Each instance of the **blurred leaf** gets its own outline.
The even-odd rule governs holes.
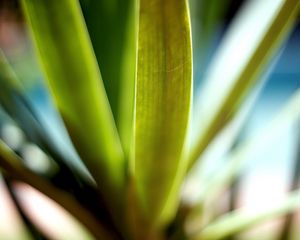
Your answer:
[[[218,197],[229,185],[239,174],[245,164],[245,160],[248,160],[251,152],[256,152],[260,149],[262,149],[267,145],[271,144],[273,139],[278,139],[281,133],[285,131],[289,127],[294,124],[299,120],[300,116],[300,90],[298,90],[290,100],[280,112],[276,116],[272,122],[265,128],[252,138],[240,144],[233,152],[229,154],[228,159],[222,168],[216,171],[213,178],[205,182],[201,195],[196,207],[194,209],[191,214],[191,219],[195,216],[201,214],[201,209],[205,201],[209,202]]]
[[[99,239],[114,239],[111,234],[107,232],[107,230],[103,228],[101,224],[95,219],[93,215],[81,206],[70,194],[60,190],[56,188],[46,181],[46,180],[27,169],[21,164],[21,159],[16,155],[0,140],[0,169],[4,171],[5,174],[7,174],[15,179],[22,181],[32,186],[49,197],[55,201],[63,207],[68,211],[84,225],[92,234]]]
[[[55,239],[60,240],[78,239],[87,240],[95,240],[97,239],[90,234],[82,225],[82,224],[69,213],[59,205],[49,198],[35,189],[28,185],[20,182],[13,182],[14,190],[20,204],[23,210],[31,221],[35,224],[36,228],[40,231],[45,235],[47,240]]]
[[[260,75],[272,58],[276,50],[287,37],[293,26],[297,16],[300,4],[299,0],[277,0],[275,1],[251,1],[246,5],[237,17],[230,28],[218,53],[208,72],[206,82],[208,83],[202,95],[198,100],[199,118],[200,133],[197,138],[193,146],[189,159],[190,167],[192,167],[195,162],[218,132],[234,117],[245,97],[253,87]]]
[[[141,0],[139,16],[138,47],[138,55],[135,112],[135,139],[134,170],[139,198],[146,217],[153,225],[160,225],[166,223],[174,216],[178,191],[186,163],[183,158],[185,154],[185,139],[188,126],[191,103],[192,79],[192,64],[189,16],[186,0],[167,0],[162,2],[157,0],[153,1]]]
[[[27,216],[24,212],[22,208],[19,203],[18,199],[14,191],[13,186],[11,179],[9,179],[9,177],[4,176],[4,183],[7,189],[11,199],[15,207],[19,214],[19,215],[27,229],[27,230],[33,238],[33,239],[38,240],[47,240],[47,239],[44,235],[32,222]],[[1,237],[1,233],[0,235]]]
[[[81,170],[73,165],[70,165],[70,161],[60,154],[53,144],[53,140],[48,133],[45,128],[40,122],[40,120],[25,95],[22,88],[18,84],[18,80],[10,66],[7,62],[3,54],[0,51],[0,81],[1,85],[0,92],[0,102],[6,111],[23,130],[28,140],[31,141],[41,148],[41,150],[51,157],[48,160],[52,162],[52,158],[56,162],[59,168],[51,168],[43,174],[54,185],[62,190],[69,192],[71,192],[82,205],[92,211],[105,225],[105,226],[115,232],[115,227],[109,214],[103,203],[103,199],[99,195],[92,181],[85,176]],[[16,151],[23,151],[20,149],[13,149]],[[0,126],[3,127],[6,125]]]
[[[218,1],[220,0],[190,0],[191,10],[191,18],[192,22],[194,63],[195,67],[194,80],[195,78],[195,90],[197,90],[197,86],[200,80],[201,82],[200,76],[204,73],[206,69],[209,56],[213,46],[215,37],[219,32],[220,28],[223,23],[225,14],[229,6],[229,0]],[[201,74],[199,77],[199,73]]]
[[[0,103],[12,119],[21,127],[25,134],[27,139],[37,145],[57,163],[59,167],[59,171],[51,172],[52,168],[50,170],[51,174],[45,173],[46,177],[51,179],[52,183],[56,186],[67,191],[71,191],[81,203],[84,203],[92,208],[96,206],[91,204],[91,200],[87,201],[85,200],[89,191],[91,192],[95,192],[94,185],[91,181],[84,173],[81,169],[77,168],[60,154],[53,143],[53,140],[40,122],[40,120],[25,95],[22,88],[18,83],[18,80],[10,66],[6,60],[5,56],[0,51],[0,81],[1,85],[0,92]],[[82,188],[83,185],[86,188]]]
[[[21,127],[30,140],[43,147],[45,140],[50,141],[48,135],[47,138],[45,132],[42,128],[38,119],[37,115],[33,109],[31,105],[25,95],[23,87],[18,80],[18,78],[8,62],[1,49],[0,50],[0,81],[1,85],[0,92],[0,102],[5,110]]]
[[[288,195],[287,199],[277,206],[263,211],[258,213],[251,213],[245,209],[240,209],[224,215],[219,218],[215,221],[207,226],[196,236],[191,239],[198,240],[215,240],[222,239],[227,236],[240,232],[255,226],[264,222],[271,219],[278,218],[299,208],[300,208],[300,190],[298,190],[293,192]]]
[[[297,136],[296,143],[296,151],[295,158],[292,170],[290,186],[289,190],[292,191],[296,190],[299,186],[300,180],[300,121],[299,119],[297,125],[296,123],[296,128],[295,128]],[[285,217],[284,222],[282,226],[282,229],[279,235],[281,237],[277,238],[280,240],[284,240],[289,239],[293,236],[291,236],[293,227],[293,224],[296,219],[296,213],[291,213]]]
[[[194,46],[195,49],[205,51],[204,49],[211,40],[212,36],[216,29],[222,22],[222,18],[224,15],[229,4],[228,0],[221,1],[215,0],[190,0],[191,4],[192,22],[195,26],[195,31],[197,35],[196,43]]]
[[[53,96],[58,109],[65,123],[72,140],[80,156],[85,163],[98,184],[101,191],[106,199],[106,203],[112,205],[116,211],[120,211],[121,205],[123,201],[122,193],[124,192],[125,170],[125,164],[121,146],[107,98],[97,63],[84,22],[78,1],[69,0],[57,1],[35,0],[22,0],[23,6],[29,27],[30,27],[40,61]]]
[[[263,80],[259,82],[251,91],[251,92],[246,98],[241,108],[237,110],[236,115],[233,120],[225,126],[213,140],[208,147],[203,153],[201,157],[194,167],[189,173],[186,178],[186,182],[183,189],[183,201],[187,202],[192,205],[193,205],[199,201],[199,196],[203,195],[203,189],[207,187],[205,186],[210,184],[212,178],[216,177],[216,171],[223,167],[220,166],[226,161],[227,155],[232,148],[241,132],[243,128],[247,127],[247,119],[251,116],[252,110],[255,105],[258,98],[265,84],[270,72],[270,68]],[[200,182],[202,185],[197,188],[191,187],[194,189],[190,192],[189,190],[191,186],[199,185]]]
[[[0,238],[10,240],[10,239],[29,240],[35,240],[30,233],[19,217],[19,216],[14,207],[12,200],[9,195],[8,189],[6,187],[3,183],[2,175],[0,173],[0,207],[1,205],[0,213],[1,211],[0,218]],[[0,169],[1,171],[1,166]]]
[[[60,166],[62,171],[70,167],[67,164],[67,160],[63,159],[63,158],[56,148],[53,140],[45,129],[30,102],[25,94],[24,90],[10,65],[7,61],[1,50],[0,51],[0,81],[1,85],[0,92],[0,102],[3,107],[8,115],[21,127],[25,134],[28,139],[38,145],[42,150],[51,155],[54,159]],[[72,169],[73,165],[68,171],[74,172],[71,175],[76,173],[77,176],[79,169]]]

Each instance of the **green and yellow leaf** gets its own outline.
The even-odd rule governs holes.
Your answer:
[[[163,1],[155,0],[151,1],[141,0],[139,12],[138,49],[134,129],[134,140],[135,144],[133,165],[138,194],[146,218],[156,225],[166,223],[174,214],[179,186],[186,163],[184,159],[186,152],[186,135],[188,127],[191,104],[192,84],[192,64],[190,23],[187,4],[186,0],[169,0]]]

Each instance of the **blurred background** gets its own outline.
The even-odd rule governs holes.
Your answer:
[[[283,199],[292,188],[297,188],[300,182],[299,172],[300,168],[300,123],[288,128],[280,137],[269,143],[267,147],[258,150],[247,156],[249,160],[238,179],[220,201],[220,211],[244,206],[253,212],[269,207]],[[56,144],[75,160],[74,164],[80,165],[80,162],[68,138],[61,121],[55,110],[44,85],[42,77],[20,8],[19,1],[15,0],[0,0],[0,47],[7,57],[17,76],[24,86],[28,97],[47,130],[53,136]],[[240,141],[250,138],[266,126],[297,89],[300,89],[300,24],[298,23],[288,40],[280,50],[267,71],[264,75],[264,83],[249,111],[234,146],[238,146]],[[190,0],[193,36],[194,54],[194,97],[198,96],[201,92],[206,71],[215,55],[230,24],[245,1],[237,0]],[[79,228],[74,219],[56,205],[26,185],[20,183],[15,185],[14,189],[32,218],[46,234],[50,238],[54,237],[50,230],[57,231],[57,226],[64,224],[71,234]],[[26,231],[22,224],[22,218],[13,205],[13,201],[7,185],[0,177],[0,239],[26,239]],[[287,221],[286,217],[262,225],[242,235],[239,239],[261,239],[260,236],[264,236],[264,240],[278,239],[278,235],[282,231],[282,227]],[[0,136],[9,146],[24,144],[22,133],[0,107]],[[48,167],[47,162],[40,159],[48,157],[35,148],[28,145],[22,153],[30,159],[28,166],[38,171],[46,171]],[[300,230],[295,226],[300,223],[300,211],[299,216],[295,215],[294,227],[290,239],[300,239]],[[50,217],[56,219],[54,226],[43,225],[43,216],[47,216],[47,223],[51,222]],[[218,159],[210,161],[205,168],[212,169],[218,165]],[[189,192],[193,192],[198,185],[194,185]],[[237,52],[241,50],[237,45]],[[71,222],[75,222],[72,226]]]

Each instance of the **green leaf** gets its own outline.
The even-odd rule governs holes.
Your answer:
[[[300,1],[296,0],[277,0],[271,3],[267,1],[250,1],[243,9],[232,25],[220,48],[219,52],[207,74],[207,85],[198,101],[200,103],[197,107],[201,112],[198,123],[201,128],[200,132],[195,141],[189,159],[190,169],[211,141],[234,116],[241,105],[245,97],[259,79],[260,75],[272,58],[276,51],[287,37],[294,24],[299,11]]]
[[[94,216],[80,205],[70,194],[60,190],[56,188],[51,184],[41,177],[24,167],[21,163],[21,159],[12,151],[0,139],[0,170],[3,170],[5,174],[7,174],[13,178],[24,182],[30,185],[39,191],[45,194],[64,208],[69,212],[76,218],[98,239],[114,239],[110,233],[102,226]]]
[[[118,116],[116,124],[119,131],[120,136],[123,146],[124,152],[127,158],[130,158],[130,154],[132,154],[133,130],[134,109],[135,89],[136,58],[137,50],[137,23],[138,19],[137,8],[137,1],[135,0],[130,1],[130,6],[129,17],[126,28],[127,29],[125,43],[125,47],[121,69],[120,88],[120,93],[118,109]]]
[[[106,198],[108,204],[113,204],[119,210],[122,199],[125,177],[125,163],[121,146],[105,91],[96,59],[94,55],[88,34],[78,2],[73,0],[52,1],[40,0],[23,0],[22,2],[28,24],[31,30],[39,58],[41,64],[57,107],[62,117],[73,142],[80,156],[85,163],[98,184],[100,189]]]
[[[104,84],[120,136],[123,146],[124,152],[127,158],[129,152],[132,135],[133,109],[134,107],[134,90],[136,51],[136,24],[135,20],[136,10],[136,0],[115,0],[85,1],[81,0],[83,12],[96,56],[102,73]]]
[[[13,72],[9,66],[9,64],[2,51],[2,49],[0,49],[0,66],[1,72],[0,70],[1,85],[5,85],[5,88],[9,88],[8,90],[15,88],[16,90],[20,90],[21,89],[21,85],[20,84],[17,80],[15,73]],[[3,91],[0,96],[2,96],[5,92]]]
[[[184,186],[183,191],[183,201],[187,202],[191,205],[199,203],[199,197],[202,198],[205,191],[204,189],[208,189],[213,190],[208,187],[214,180],[210,179],[217,177],[216,171],[222,168],[224,168],[221,166],[226,160],[228,154],[236,143],[238,137],[239,139],[242,130],[245,125],[248,118],[266,82],[267,78],[267,73],[264,77],[265,80],[259,82],[247,97],[244,102],[241,108],[237,110],[236,115],[232,121],[224,128],[220,132],[206,150],[201,156],[201,160],[197,162],[193,168],[186,177]],[[202,187],[196,188],[192,187],[193,186],[199,185],[200,182]],[[193,190],[190,192],[191,186]]]
[[[122,65],[127,49],[127,41],[126,36],[129,29],[130,14],[131,14],[133,7],[132,5],[135,0],[112,0],[90,1],[86,1],[80,0],[83,13],[93,46],[101,71],[106,91],[116,122],[118,122],[119,116],[118,111],[120,102],[120,91],[122,91],[122,87],[120,84],[123,73],[122,72]],[[134,72],[131,78],[134,79]]]
[[[71,191],[79,202],[86,205],[87,192],[97,192],[94,182],[82,167],[82,166],[75,165],[73,159],[66,155],[65,152],[60,152],[51,136],[40,120],[38,115],[25,94],[22,87],[18,84],[18,80],[13,70],[0,50],[0,103],[4,110],[23,131],[26,137],[26,141],[30,141],[30,144],[35,143],[48,157],[49,168],[41,173],[45,177],[50,180],[57,187],[63,190]],[[25,146],[23,143],[14,151],[22,153]],[[0,115],[0,125],[3,124],[3,129],[10,119],[6,120],[2,119]],[[87,207],[93,208],[91,202]],[[87,187],[90,191],[85,191]],[[105,209],[105,205],[101,207]],[[101,215],[105,218],[105,214]]]
[[[208,198],[215,197],[223,191],[240,172],[242,168],[245,164],[245,161],[250,159],[246,157],[252,152],[256,152],[260,149],[262,149],[267,145],[271,144],[274,139],[278,139],[285,130],[289,127],[296,123],[300,118],[300,90],[298,90],[291,98],[287,104],[283,108],[275,117],[273,121],[266,127],[256,135],[242,143],[237,149],[230,153],[224,167],[217,171],[214,178],[206,184],[206,191],[203,192],[202,197]]]
[[[298,122],[300,118],[300,90],[298,90],[291,98],[285,106],[279,112],[274,118],[274,120],[255,136],[242,142],[239,147],[232,152],[227,156],[227,160],[223,166],[219,167],[217,171],[215,171],[213,176],[204,182],[196,204],[191,211],[188,221],[192,222],[197,221],[198,216],[203,215],[203,207],[205,207],[207,203],[214,202],[227,187],[233,182],[243,169],[247,161],[252,159],[248,157],[251,153],[256,152],[270,145],[274,139],[278,139],[284,131]]]
[[[236,210],[232,212],[222,216],[218,219],[204,228],[198,235],[192,238],[194,240],[217,240],[222,239],[228,236],[248,229],[269,220],[283,216],[295,210],[300,208],[300,190],[298,190],[293,192],[288,195],[287,199],[277,206],[270,208],[258,213],[247,212],[247,209],[242,209]]]
[[[190,27],[187,2],[183,0],[174,0],[156,1],[141,0],[139,14],[138,47],[137,77],[136,84],[134,139],[135,143],[134,160],[133,165],[139,199],[146,218],[155,225],[165,224],[174,214],[174,208],[177,202],[179,185],[185,170],[186,136],[188,126],[191,103],[192,81],[192,65]]]

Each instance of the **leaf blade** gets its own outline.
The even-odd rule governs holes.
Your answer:
[[[218,57],[215,68],[211,75],[207,79],[215,84],[209,85],[206,93],[210,95],[213,91],[216,95],[216,89],[221,90],[218,94],[219,98],[214,98],[215,101],[205,107],[207,111],[203,112],[202,117],[206,118],[202,124],[204,131],[201,132],[192,147],[192,152],[189,157],[189,167],[191,168],[210,142],[216,135],[235,115],[236,111],[242,103],[246,95],[259,78],[264,66],[269,62],[273,55],[275,50],[281,45],[288,35],[294,25],[300,5],[300,2],[296,0],[279,0],[274,4],[265,0],[264,4],[269,13],[267,19],[261,27],[254,24],[256,16],[254,13],[260,8],[260,2],[252,1],[250,5],[250,11],[252,15],[244,11],[244,15],[240,15],[247,23],[251,23],[249,29],[246,29],[237,21],[236,25],[238,25],[236,33],[232,28],[232,39],[228,38],[224,44],[224,48]],[[231,61],[240,66],[239,68],[232,71],[227,69],[234,69],[234,66],[228,64],[228,58],[225,58],[226,54],[234,52],[238,45],[239,41],[245,43],[250,41],[242,41],[245,36],[256,36],[257,31],[259,34],[249,48],[245,50],[245,54],[241,54]],[[217,73],[217,68],[225,70],[226,75],[222,72]],[[205,104],[208,100],[203,98],[202,100]],[[221,83],[225,88],[219,88]],[[272,6],[271,11],[270,9],[270,3]]]
[[[238,177],[245,166],[247,161],[253,159],[248,157],[254,152],[258,152],[268,145],[271,145],[274,139],[279,139],[282,133],[283,133],[289,128],[297,123],[300,118],[300,110],[298,106],[300,105],[300,91],[299,89],[276,115],[272,121],[261,131],[250,138],[240,143],[240,145],[227,156],[227,161],[217,169],[212,177],[206,179],[206,182],[204,183],[197,200],[194,200],[195,204],[191,209],[187,220],[192,225],[198,221],[198,217],[204,215],[206,208],[203,212],[203,208],[210,204],[215,202],[217,199],[233,182]]]
[[[261,149],[266,145],[271,143],[273,139],[278,139],[282,133],[286,130],[287,127],[291,126],[299,121],[300,117],[300,111],[298,106],[300,105],[300,90],[298,90],[290,99],[286,104],[274,118],[272,122],[256,135],[244,142],[235,150],[229,154],[228,158],[229,162],[221,169],[217,173],[215,178],[207,184],[205,193],[202,194],[203,197],[208,198],[214,198],[224,190],[239,174],[245,164],[245,160],[247,160],[247,155],[250,155],[251,152],[257,151]]]
[[[183,0],[152,1],[140,0],[138,50],[135,113],[135,137],[134,166],[138,195],[145,213],[152,223],[157,224],[167,221],[170,215],[174,214],[168,204],[173,205],[172,201],[177,198],[175,192],[172,188],[178,188],[179,176],[184,168],[183,156],[185,144],[185,136],[187,131],[191,101],[192,83],[192,73],[190,27],[187,3]]]
[[[61,114],[73,142],[79,154],[85,163],[103,192],[110,193],[105,195],[107,202],[110,202],[109,197],[114,196],[112,201],[122,201],[119,197],[124,187],[124,161],[123,154],[118,135],[115,127],[113,118],[105,92],[101,77],[80,9],[79,3],[75,1],[66,0],[58,2],[54,1],[33,1],[23,0],[22,2],[25,13],[36,47],[38,55],[52,94],[55,100],[56,105]]]
[[[127,140],[132,137],[132,128],[134,101],[135,62],[136,60],[136,24],[135,20],[136,10],[136,0],[124,0],[86,1],[81,0],[81,5],[96,56],[102,73],[104,84],[120,136],[126,158],[130,148],[130,141]]]

